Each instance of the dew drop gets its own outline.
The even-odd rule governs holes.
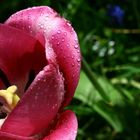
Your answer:
[[[31,27],[29,24],[28,28],[30,29]]]
[[[75,45],[74,48],[77,49],[78,47],[78,45]]]
[[[80,62],[80,58],[79,59],[78,57],[77,62]]]
[[[36,80],[40,81],[42,79],[39,78]]]
[[[68,47],[71,45],[67,44],[67,48]]]
[[[40,13],[40,16],[43,16],[43,13]]]
[[[69,26],[71,26],[71,25],[67,20],[66,24]]]
[[[56,32],[59,34],[62,32],[59,30]]]
[[[41,25],[40,28],[43,29],[43,25]]]
[[[76,76],[73,74],[72,77],[73,78]]]
[[[64,32],[64,35],[67,36],[67,34],[68,33]]]
[[[64,42],[65,41],[63,37],[62,42]]]
[[[72,63],[72,67],[76,66],[74,65],[76,64]]]
[[[76,37],[75,39],[76,43],[78,40]]]
[[[77,53],[80,53],[80,50],[77,50]]]

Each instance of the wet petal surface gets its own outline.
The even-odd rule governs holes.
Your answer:
[[[59,72],[56,65],[51,64],[46,67],[40,72],[39,73],[22,98],[15,108],[8,117],[2,126],[1,130],[5,132],[7,132],[23,136],[31,136],[40,132],[42,129],[47,127],[54,118],[56,115],[62,103],[64,94],[64,81],[62,76]]]
[[[65,86],[66,92],[65,96],[64,105],[67,105],[73,97],[76,87],[78,83],[80,70],[80,63],[81,59],[78,40],[75,32],[70,23],[63,18],[60,17],[55,11],[50,8],[46,6],[42,6],[38,7],[35,7],[23,10],[11,16],[6,22],[7,25],[13,26],[22,30],[28,33],[32,36],[39,40],[45,47],[46,53],[46,57],[49,63],[50,62],[57,62],[60,67],[60,70],[63,72],[65,80]]]

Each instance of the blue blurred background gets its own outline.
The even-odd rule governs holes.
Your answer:
[[[76,31],[78,35],[83,58],[82,63],[82,68],[80,81],[73,100],[68,108],[69,108],[75,111],[78,117],[79,125],[77,140],[140,140],[140,7],[140,0],[108,0],[104,1],[100,0],[36,0],[26,0],[22,1],[16,0],[0,0],[0,23],[4,22],[10,15],[19,10],[29,7],[40,5],[46,5],[50,6],[67,19],[71,21],[72,25]]]

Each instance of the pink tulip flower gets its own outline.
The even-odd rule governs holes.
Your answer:
[[[12,15],[4,24],[0,24],[0,90],[0,100],[3,104],[0,108],[1,112],[4,110],[7,116],[0,120],[0,140],[73,140],[76,138],[77,130],[77,119],[74,113],[70,110],[64,110],[71,100],[73,96],[78,83],[80,70],[80,63],[81,59],[79,45],[76,33],[69,22],[60,16],[52,9],[46,6],[41,6],[37,7],[29,8],[18,12]]]

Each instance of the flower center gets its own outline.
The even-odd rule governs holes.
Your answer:
[[[17,87],[14,85],[9,87],[5,90],[0,90],[0,101],[2,104],[0,107],[0,111],[4,113],[10,113],[17,104],[20,99],[16,93],[17,91]]]

